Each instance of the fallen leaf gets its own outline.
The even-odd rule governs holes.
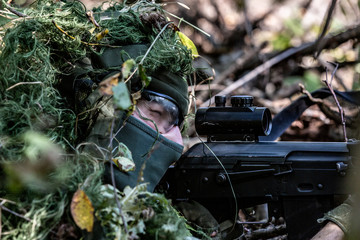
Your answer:
[[[71,206],[70,207],[72,216],[77,226],[81,229],[85,229],[89,232],[92,232],[93,228],[94,220],[94,209],[90,200],[86,194],[83,190],[79,189],[74,194],[71,202]]]

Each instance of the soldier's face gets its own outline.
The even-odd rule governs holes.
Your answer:
[[[172,114],[167,111],[164,106],[156,102],[144,100],[140,100],[137,104],[137,108],[132,115],[137,118],[161,134],[168,139],[179,144],[183,145],[183,143],[179,127],[174,124],[174,120]]]

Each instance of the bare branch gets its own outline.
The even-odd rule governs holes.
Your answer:
[[[0,209],[1,209],[10,213],[14,215],[27,221],[32,222],[32,220],[22,215],[11,210],[6,207],[1,203],[0,204]]]
[[[337,0],[332,0],[331,4],[330,4],[326,17],[324,25],[323,23],[323,28],[321,33],[316,41],[316,48],[315,58],[317,58],[320,54],[324,46],[323,45],[322,40],[326,34],[327,30],[328,31],[330,24],[332,15],[333,15]]]
[[[338,64],[332,63],[336,66],[334,70],[331,75],[330,84],[328,80],[327,67],[326,70],[326,78],[324,81],[324,82],[327,86],[331,92],[333,96],[337,106],[338,107],[341,118],[341,120],[343,128],[344,138],[345,142],[347,142],[348,141],[347,136],[346,129],[346,125],[344,115],[344,111],[340,104],[334,91],[331,85],[331,83],[333,79],[335,73],[338,67]]]
[[[112,121],[111,126],[109,146],[108,147],[110,154],[109,160],[110,164],[110,169],[112,185],[114,188],[114,196],[119,212],[120,215],[124,225],[124,229],[126,234],[128,233],[128,230],[127,223],[123,214],[122,213],[122,208],[119,201],[117,194],[117,190],[115,180],[114,169],[112,161],[112,152],[111,150],[114,137],[113,134],[115,123],[115,117]]]
[[[232,84],[219,93],[217,94],[222,95],[227,95],[231,93],[233,91],[247,83],[252,80],[260,74],[287,58],[313,45],[313,43],[302,44],[304,45],[295,48],[291,48],[265,62],[244,76],[237,80]],[[211,101],[212,101],[214,97],[213,97],[201,105],[204,106],[208,106]]]
[[[311,94],[311,93],[306,90],[304,85],[300,83],[299,85],[301,93],[302,93],[308,96],[308,97],[312,102],[317,103],[323,103],[323,100],[319,98],[314,98]]]
[[[227,95],[236,89],[255,79],[259,75],[263,73],[272,67],[292,57],[311,55],[316,51],[316,46],[315,42],[307,42],[297,47],[291,48],[271,58],[267,61],[257,67],[253,70],[238,79],[232,84],[219,93],[219,95]],[[336,35],[332,35],[326,36],[322,39],[324,49],[332,49],[347,41],[351,39],[356,39],[360,37],[360,25],[359,25],[349,28],[345,31]],[[241,70],[243,65],[239,64],[234,66],[233,70],[227,69],[223,74],[219,75],[220,80],[226,79],[234,70]],[[202,106],[208,106],[211,100],[213,102],[213,97],[200,105]],[[220,81],[216,79],[211,83],[216,83]],[[243,61],[240,63],[244,63]]]

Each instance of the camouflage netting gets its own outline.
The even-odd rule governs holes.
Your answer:
[[[94,9],[92,18],[82,3],[77,1],[66,2],[39,0],[27,8],[17,9],[3,1],[0,8],[0,174],[2,179],[0,183],[0,239],[79,239],[86,230],[81,231],[70,213],[70,203],[75,192],[82,188],[91,201],[97,221],[103,225],[107,236],[112,239],[134,239],[138,237],[148,239],[183,239],[190,234],[184,219],[180,217],[163,196],[146,192],[141,185],[125,193],[116,192],[119,201],[114,201],[109,192],[110,186],[106,187],[100,183],[104,164],[77,149],[78,137],[75,130],[76,118],[73,107],[58,91],[59,77],[74,69],[74,63],[92,54],[100,53],[106,48],[113,48],[128,44],[147,43],[154,44],[152,49],[145,57],[141,56],[137,60],[149,74],[163,68],[182,76],[188,75],[193,71],[191,50],[182,44],[176,32],[177,27],[166,21],[160,5],[143,1],[130,4],[110,3],[111,7],[104,10],[100,8]],[[115,11],[119,13],[115,18],[100,21],[100,14]],[[96,69],[92,74],[101,74],[106,69]],[[123,210],[119,212],[119,202]],[[151,212],[144,216],[146,210]]]

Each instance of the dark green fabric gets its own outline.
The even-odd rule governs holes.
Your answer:
[[[318,219],[319,224],[324,222],[329,221],[333,222],[341,228],[346,235],[349,234],[350,227],[353,208],[352,200],[350,196],[346,201],[337,207],[324,214],[324,218]]]
[[[180,109],[182,116],[187,115],[189,100],[188,99],[188,87],[187,83],[185,79],[175,74],[168,72],[160,72],[157,74],[152,74],[152,80],[147,88],[148,89],[160,93],[165,94],[173,98],[177,103]]]
[[[135,45],[130,45],[114,48],[109,48],[105,50],[101,55],[93,53],[92,59],[93,67],[96,68],[103,69],[107,69],[120,66],[127,60],[131,58],[136,59],[137,57],[145,55],[146,52],[149,47],[149,45],[145,44],[139,44]]]
[[[187,114],[189,101],[188,98],[188,85],[185,78],[176,74],[163,70],[159,70],[155,73],[150,74],[152,80],[146,88],[153,91],[167,95],[173,98],[179,106],[181,113],[183,117]],[[114,70],[114,68],[121,66],[124,62],[130,58],[136,58],[144,55],[149,47],[149,45],[145,44],[139,44],[135,45],[130,45],[117,48],[110,48],[105,50],[101,55],[95,54],[92,56],[92,60],[94,68],[105,69],[110,69]],[[132,85],[135,86],[138,80],[137,78],[132,80]]]
[[[122,172],[114,165],[114,169],[116,186],[120,191],[126,186],[135,187],[139,182],[141,171],[142,173],[143,181],[140,181],[149,183],[147,187],[148,191],[152,192],[170,165],[177,160],[178,160],[181,155],[184,147],[157,134],[151,127],[131,116],[126,120],[126,123],[116,136],[116,139],[126,145],[132,153],[133,159],[135,163],[136,167],[135,171],[126,172]],[[108,165],[105,171],[109,173],[105,175],[105,181],[111,183],[109,167]],[[113,145],[114,149],[118,145],[117,141],[113,141]],[[119,127],[123,124],[120,122]]]

